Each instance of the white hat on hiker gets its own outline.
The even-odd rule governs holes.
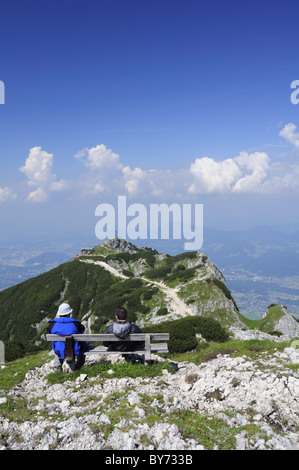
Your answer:
[[[70,306],[70,305],[66,303],[62,303],[59,307],[57,314],[60,316],[64,316],[68,315],[73,311]]]

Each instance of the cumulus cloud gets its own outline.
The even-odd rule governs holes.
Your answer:
[[[83,194],[109,193],[112,192],[115,194],[125,193],[130,196],[134,196],[142,194],[154,194],[159,191],[158,172],[155,170],[144,170],[138,167],[134,168],[122,164],[120,160],[120,156],[102,144],[91,148],[86,148],[77,153],[74,157],[82,162],[89,171],[81,176],[81,185],[83,185]]]
[[[256,152],[250,153],[243,151],[235,157],[222,160],[217,160],[208,157],[198,158],[190,164],[189,168],[184,168],[180,170],[158,170],[154,169],[146,170],[139,167],[135,168],[123,165],[118,154],[114,153],[103,144],[92,148],[83,150],[74,156],[83,162],[88,171],[81,180],[85,193],[108,193],[112,191],[118,194],[125,193],[131,196],[143,196],[183,198],[188,195],[204,194],[245,193],[271,193],[290,188],[295,189],[299,187],[298,172],[295,168],[287,168],[286,164],[272,163],[268,154],[264,152]]]
[[[0,203],[8,201],[12,201],[12,200],[16,199],[17,195],[8,187],[3,187],[5,188],[0,188]]]
[[[27,198],[28,201],[31,202],[43,203],[48,201],[48,193],[44,190],[40,188],[37,189],[37,190],[30,192],[30,193]]]
[[[82,161],[89,172],[82,177],[82,181],[85,188],[84,193],[96,193],[113,190],[118,192],[120,187],[123,187],[123,165],[121,164],[119,155],[113,152],[104,145],[103,144],[90,148],[91,149],[86,148],[77,153],[74,157]]]
[[[196,178],[189,188],[190,193],[208,193],[217,192],[221,193],[229,191],[233,185],[242,174],[240,169],[233,159],[227,159],[223,161],[217,161],[211,158],[204,157],[200,159],[198,157],[190,166],[190,173]]]
[[[83,163],[86,171],[81,173],[77,182],[72,182],[73,188],[77,194],[93,195],[100,194],[115,195],[126,194],[133,197],[148,197],[170,199],[170,198],[183,199],[192,195],[204,194],[239,194],[252,193],[269,194],[287,190],[297,191],[299,187],[299,165],[288,163],[285,158],[283,162],[272,162],[268,154],[264,152],[254,152],[250,153],[243,151],[236,156],[218,160],[209,157],[197,158],[187,166],[178,170],[169,170],[144,169],[140,167],[132,168],[122,163],[119,155],[104,145],[100,144],[90,148],[86,148],[78,152],[74,157]],[[33,187],[27,199],[32,202],[47,202],[50,193],[67,189],[71,183],[63,179],[58,180],[53,170],[54,156],[38,147],[33,147],[30,151],[24,166],[20,168],[28,180],[28,185]],[[289,123],[281,130],[280,135],[299,149],[299,132],[294,124]],[[0,189],[0,202],[9,199],[13,199],[14,195],[8,188]]]
[[[34,186],[37,188],[28,195],[28,201],[33,202],[46,202],[48,199],[48,195],[49,191],[59,191],[67,189],[69,182],[62,180],[57,181],[56,176],[52,171],[54,155],[42,150],[41,147],[35,147],[30,149],[30,151],[24,166],[19,169],[27,177],[29,186]]]
[[[205,157],[200,159],[196,159],[190,166],[190,173],[194,178],[193,182],[189,187],[189,192],[194,194],[198,193],[202,194],[209,193],[223,193],[232,192],[236,193],[247,192],[257,192],[263,190],[263,185],[270,169],[270,158],[265,152],[257,152],[249,154],[244,151],[234,158],[229,158],[222,161],[217,161],[213,159]]]
[[[150,183],[148,172],[145,171],[140,168],[136,168],[133,170],[128,166],[127,166],[122,169],[122,171],[124,179],[124,184],[125,188],[129,195],[137,194],[140,189],[140,184],[145,184]]]
[[[297,128],[297,126],[292,123],[288,123],[290,124],[285,125],[283,129],[281,130],[279,134],[281,137],[285,138],[285,140],[293,145],[297,148],[299,149],[299,132],[296,132]]]
[[[84,161],[85,166],[91,170],[101,170],[105,169],[116,170],[122,170],[122,165],[120,162],[120,156],[117,154],[112,152],[112,150],[108,149],[105,145],[101,144],[91,148],[90,149],[86,148],[77,153],[74,157]]]
[[[233,192],[259,192],[264,190],[263,186],[270,170],[270,158],[266,153],[262,152],[257,152],[250,154],[246,152],[241,152],[239,156],[234,159],[239,166],[242,173],[242,177],[237,180],[232,189]]]

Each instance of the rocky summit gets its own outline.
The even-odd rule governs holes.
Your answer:
[[[114,377],[113,363],[121,364],[125,360],[120,356],[112,356],[113,360],[105,378],[100,376],[88,378],[88,374],[78,372],[75,380],[68,380],[50,385],[46,377],[52,372],[52,361],[50,357],[47,363],[28,372],[24,380],[8,392],[0,391],[0,409],[19,400],[26,404],[28,416],[27,420],[13,419],[4,416],[0,417],[0,449],[5,450],[152,450],[256,450],[299,450],[299,438],[298,371],[290,366],[299,362],[299,351],[295,346],[276,351],[272,354],[261,353],[253,359],[246,356],[234,357],[221,351],[198,365],[191,362],[170,363],[172,371],[167,367],[157,377]],[[101,359],[96,356],[88,356],[87,365],[91,366]],[[155,356],[154,361],[165,363],[165,359]],[[69,378],[65,371],[59,374]]]

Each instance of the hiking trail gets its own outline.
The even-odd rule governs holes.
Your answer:
[[[182,299],[180,299],[177,293],[177,289],[171,288],[167,286],[161,281],[159,282],[151,280],[142,276],[135,276],[135,278],[139,278],[148,283],[155,285],[164,292],[167,298],[170,302],[171,307],[173,311],[171,315],[175,314],[184,317],[189,315],[193,315],[192,311],[185,303]],[[84,260],[79,261],[84,262],[102,266],[105,269],[109,271],[112,275],[126,279],[130,279],[130,277],[125,275],[109,265],[108,263],[102,261]]]

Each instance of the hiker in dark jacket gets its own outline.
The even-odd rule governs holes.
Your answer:
[[[68,303],[62,303],[59,307],[56,318],[49,321],[49,325],[47,329],[48,333],[60,335],[64,335],[81,334],[86,330],[80,321],[70,317],[72,310]],[[84,353],[88,350],[88,344],[85,342],[76,342],[74,344],[74,353],[76,357],[76,364],[74,360],[69,366],[73,372],[76,368],[80,368],[84,363],[85,357]],[[54,341],[52,344],[52,348],[55,354],[54,363],[54,368],[59,371],[61,371],[63,362],[65,358],[65,342],[61,341]]]
[[[109,325],[106,329],[104,333],[107,334],[113,334],[121,339],[127,337],[131,334],[138,333],[143,333],[138,326],[127,321],[127,312],[125,308],[120,308],[115,311],[115,320],[113,324]],[[104,341],[103,345],[113,350],[121,352],[124,351],[131,351],[139,346],[143,346],[145,342],[141,341]]]

